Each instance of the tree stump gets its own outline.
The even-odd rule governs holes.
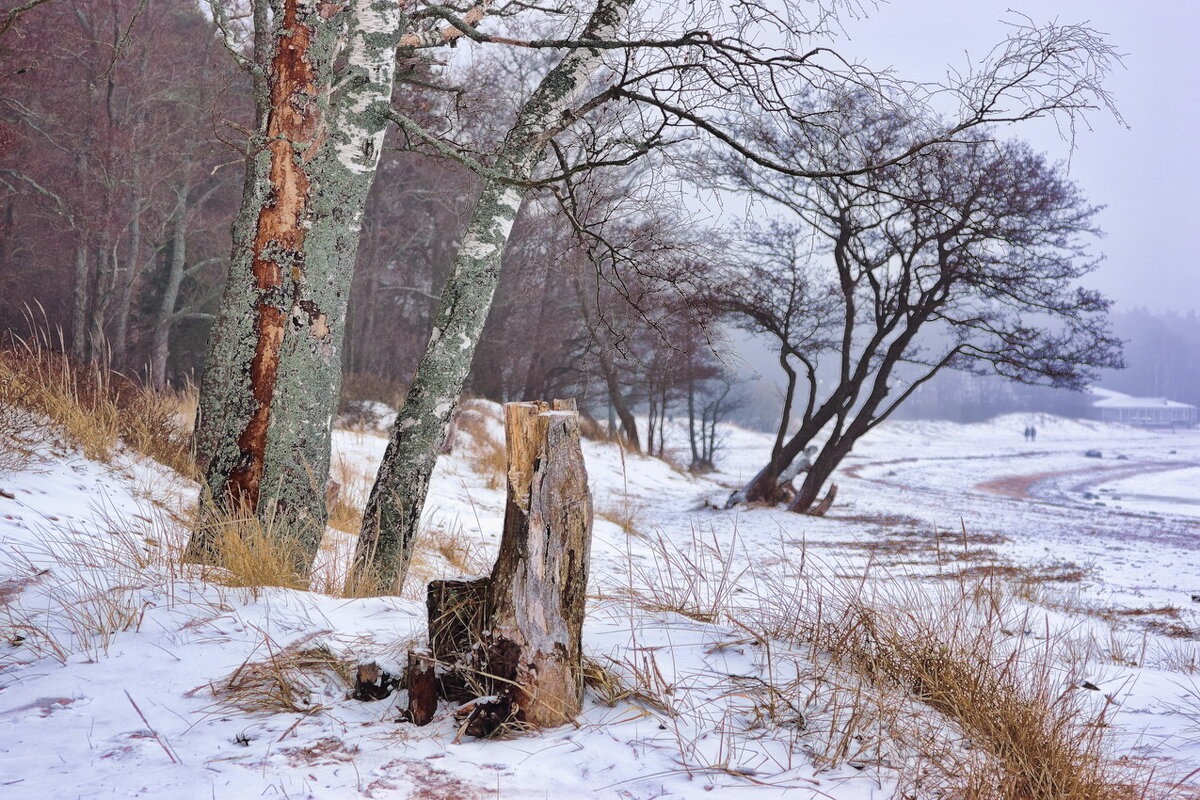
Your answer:
[[[505,520],[498,558],[488,578],[431,582],[427,599],[432,655],[441,668],[441,692],[450,699],[460,699],[468,691],[480,699],[468,706],[464,731],[475,736],[486,736],[510,722],[540,728],[566,724],[580,712],[583,695],[581,633],[584,616],[591,540],[592,511],[574,401],[555,401],[551,406],[543,402],[511,403],[504,406],[508,463],[508,487]]]
[[[511,697],[520,720],[535,727],[551,727],[567,723],[580,713],[583,695],[581,633],[584,616],[591,540],[592,509],[579,435],[577,413],[562,401],[555,402],[553,411],[545,412],[543,404],[509,404],[505,406],[506,441],[509,447],[509,491],[501,546],[488,588],[488,626],[484,641],[484,663],[488,673],[501,683],[493,693]]]
[[[426,725],[432,721],[438,706],[439,692],[436,663],[428,651],[409,651],[406,673],[408,694],[408,702],[407,719],[420,727]]]

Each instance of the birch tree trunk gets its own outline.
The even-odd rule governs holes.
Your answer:
[[[340,388],[340,358],[345,312],[364,206],[382,147],[393,88],[396,50],[404,18],[396,0],[356,0],[340,5],[314,0],[274,0],[272,21],[268,22],[264,0],[255,2],[256,60],[264,75],[256,82],[258,123],[247,164],[241,210],[235,223],[230,269],[203,376],[197,446],[208,489],[217,505],[252,512],[281,526],[301,544],[296,570],[307,573],[328,519],[323,495],[329,468],[331,427]],[[192,535],[190,557],[209,561],[214,554],[214,537],[202,526]]]
[[[497,175],[520,181],[528,180],[552,138],[570,122],[565,115],[581,97],[602,58],[600,48],[580,48],[569,51],[543,79],[525,103],[496,155],[493,174],[486,180],[454,262],[435,315],[432,333],[391,433],[389,444],[368,502],[356,554],[352,582],[360,589],[399,593],[409,565],[432,470],[460,396],[498,283],[501,257],[526,190],[500,180]],[[622,26],[633,0],[598,0],[580,39],[609,39]]]

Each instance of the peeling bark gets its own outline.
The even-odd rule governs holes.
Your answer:
[[[241,457],[227,478],[226,493],[237,508],[245,510],[257,509],[266,457],[266,444],[284,336],[285,311],[280,306],[285,274],[302,279],[305,267],[305,221],[312,182],[305,169],[325,136],[323,112],[317,102],[319,87],[309,57],[315,30],[297,18],[297,0],[285,3],[279,38],[271,67],[271,107],[267,127],[267,149],[270,154],[269,183],[270,201],[260,206],[255,234],[251,244],[251,267],[259,297],[254,308],[254,355],[249,366],[254,407],[237,439]],[[294,150],[306,145],[299,159]]]
[[[256,60],[265,70],[257,86],[258,127],[248,156],[241,211],[234,227],[234,248],[220,313],[213,330],[202,386],[197,448],[211,497],[219,506],[256,513],[301,543],[296,571],[306,573],[319,546],[327,516],[324,489],[328,479],[331,429],[340,387],[340,357],[347,301],[363,211],[382,147],[393,87],[395,52],[405,18],[395,0],[356,0],[341,4],[302,0],[282,0],[268,22],[265,1],[255,2]],[[194,533],[189,552],[192,558],[211,561],[215,544],[204,525]]]

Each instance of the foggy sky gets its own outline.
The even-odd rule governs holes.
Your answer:
[[[978,60],[1005,35],[1008,8],[1028,14],[1035,22],[1090,23],[1124,54],[1124,69],[1115,70],[1107,84],[1128,127],[1121,126],[1108,112],[1095,111],[1090,118],[1092,129],[1078,129],[1073,153],[1051,123],[1026,123],[1007,129],[1053,157],[1070,161],[1070,173],[1091,202],[1108,206],[1097,219],[1107,235],[1093,247],[1107,259],[1087,282],[1118,301],[1117,310],[1143,305],[1155,310],[1185,310],[1200,308],[1200,270],[1196,262],[1196,200],[1200,177],[1197,132],[1200,127],[1200,67],[1196,66],[1200,41],[1200,3],[1195,0],[1039,0],[894,0],[873,8],[865,19],[843,21],[846,37],[837,47],[847,56],[876,68],[894,66],[900,77],[930,82],[944,77],[946,64],[966,65],[966,53]]]

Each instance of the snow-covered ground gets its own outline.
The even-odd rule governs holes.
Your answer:
[[[867,747],[829,767],[830,744],[841,722],[804,688],[819,653],[765,640],[728,609],[785,599],[789,579],[938,588],[977,568],[1018,576],[1029,621],[1015,638],[1064,637],[1080,647],[1074,663],[1060,665],[1065,691],[1085,678],[1114,732],[1116,752],[1180,777],[1200,766],[1200,585],[1200,432],[1154,432],[1022,414],[982,424],[896,423],[882,427],[851,456],[838,474],[839,500],[823,520],[759,506],[717,511],[728,492],[760,467],[771,439],[732,427],[724,429],[719,472],[701,479],[606,443],[584,442],[597,511],[585,652],[650,699],[624,698],[610,704],[592,688],[577,726],[496,741],[460,740],[448,708],[425,729],[397,721],[404,693],[371,704],[350,700],[335,671],[299,678],[310,688],[291,711],[247,710],[222,699],[231,677],[285,652],[305,650],[394,665],[425,630],[421,577],[449,573],[450,565],[427,555],[404,597],[356,599],[278,588],[251,591],[206,583],[173,560],[195,488],[157,465],[128,454],[105,466],[71,453],[50,454],[28,471],[0,475],[0,768],[0,797],[303,798],[547,798],[551,797],[892,798],[903,775],[902,758]],[[425,525],[455,543],[465,560],[486,568],[499,538],[504,495],[475,471],[467,442],[438,464]],[[386,442],[379,434],[338,431],[335,447],[346,496],[362,496]],[[323,560],[333,561],[347,537],[332,534]],[[1031,422],[1039,428],[1036,443],[1024,442],[1020,432]],[[1177,797],[1200,797],[1181,785]]]

